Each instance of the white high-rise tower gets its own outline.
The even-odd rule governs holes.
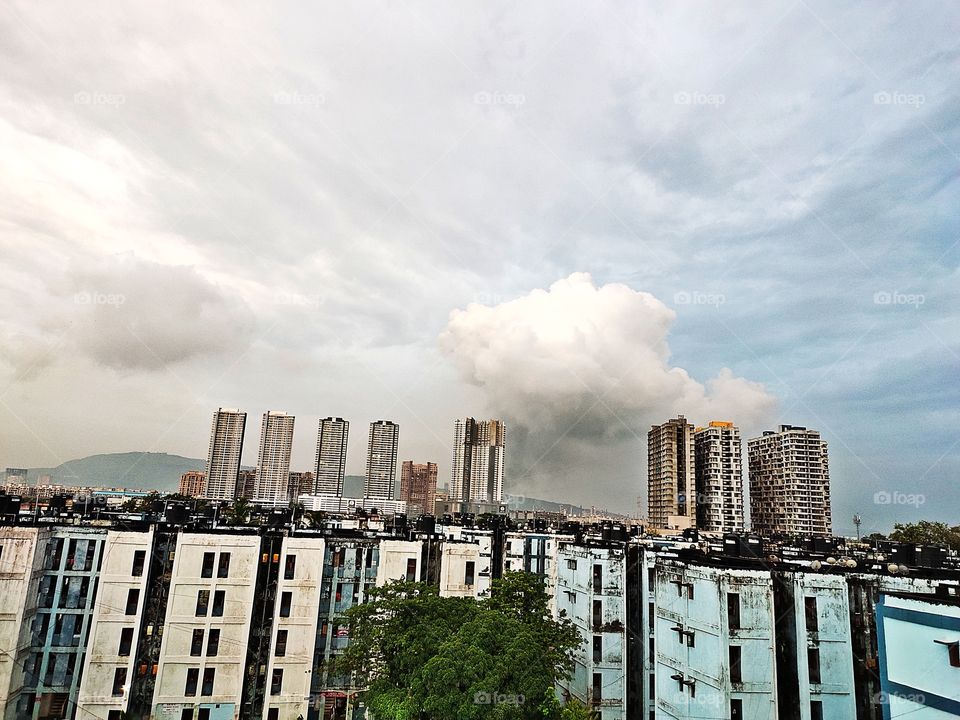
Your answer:
[[[696,505],[697,528],[705,531],[729,533],[743,532],[744,526],[744,510],[742,468],[742,451],[740,431],[732,422],[711,421],[707,427],[697,428],[694,434],[697,500]]]
[[[318,431],[314,493],[342,496],[349,429],[349,422],[341,418],[328,417],[320,420]]]
[[[502,501],[504,474],[505,424],[499,420],[478,421],[470,417],[455,420],[455,438],[450,489],[451,500],[462,503],[498,503]]]
[[[206,479],[204,497],[215,500],[233,500],[241,460],[246,418],[246,413],[236,409],[219,408],[214,412],[207,458]]]
[[[398,452],[399,425],[390,421],[380,420],[370,424],[364,498],[389,499],[394,499],[394,490]]]
[[[827,443],[821,440],[820,432],[797,426],[781,425],[778,431],[765,431],[762,436],[748,440],[751,523],[751,531],[764,534],[783,533],[826,535],[832,534],[830,487]]]
[[[263,416],[261,431],[260,446],[254,486],[254,502],[286,505],[288,501],[287,493],[295,417],[284,412],[268,411]]]

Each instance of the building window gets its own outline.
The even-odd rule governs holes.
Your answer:
[[[811,701],[810,705],[811,715],[811,720],[823,720],[823,708],[822,701]]]
[[[275,657],[285,657],[288,635],[288,630],[282,629],[283,630],[278,630],[277,635],[275,653]]]
[[[595,704],[599,704],[602,699],[602,673],[593,673],[592,678],[592,702]]]
[[[810,683],[821,683],[819,648],[808,648],[807,654],[808,656],[808,675]]]
[[[594,628],[599,628],[602,624],[602,601],[598,600],[594,600],[592,604],[592,623]]]
[[[207,644],[207,649],[206,653],[207,657],[214,657],[218,655],[220,635],[220,629],[210,629]]]
[[[688,583],[687,585],[688,595],[688,599],[693,601],[694,597],[694,584],[692,583]],[[692,689],[693,685],[692,687],[691,685],[691,691]]]
[[[730,645],[729,650],[730,681],[733,683],[741,683],[742,681],[741,659],[742,655],[742,647],[735,645]]]
[[[222,552],[219,556],[218,570],[217,575],[218,578],[227,578],[229,575],[229,571],[231,555],[229,552]]]
[[[279,708],[268,708],[267,720],[279,720]]]
[[[730,704],[730,714],[731,720],[744,720],[743,709],[743,701],[740,699],[731,699]]]
[[[808,633],[813,633],[818,632],[818,622],[817,601],[817,597],[804,597],[804,604],[806,629]]]
[[[593,564],[593,592],[597,593],[601,592],[602,588],[602,564]]]
[[[735,630],[740,629],[741,625],[740,614],[740,597],[739,593],[732,593],[727,593],[727,610],[728,630]]]
[[[205,668],[203,675],[203,682],[201,690],[201,696],[209,696],[213,695],[215,675],[215,668]]]
[[[194,710],[193,708],[182,708],[181,713],[180,720],[193,720]]]
[[[270,693],[273,696],[280,695],[282,687],[283,669],[275,668],[272,673]]]
[[[129,656],[131,653],[134,628],[123,628],[121,631],[120,641],[118,651],[118,656]]]
[[[194,657],[199,657],[202,653],[204,634],[204,629],[193,629],[192,635],[190,655]]]
[[[195,616],[199,617],[203,617],[207,616],[209,603],[210,591],[208,590],[199,590],[198,595]]]
[[[574,570],[575,570],[577,566],[577,562],[576,559],[569,559],[565,562],[567,562],[567,569]]]
[[[214,617],[221,617],[224,613],[225,591],[223,590],[215,590],[211,615]]]
[[[131,572],[131,576],[137,577],[142,576],[144,570],[145,558],[145,550],[137,550],[134,554],[133,564]]]
[[[204,552],[202,561],[201,578],[212,578],[215,556],[215,552]]]
[[[286,592],[282,592],[281,597],[279,616],[285,618],[290,617],[292,600],[292,593],[288,591]]]
[[[407,560],[406,575],[406,579],[408,582],[412,582],[416,581],[416,568],[417,562],[415,558],[410,558]]]
[[[296,555],[287,555],[285,560],[284,579],[291,580],[295,578],[296,559]]]
[[[112,695],[114,697],[121,697],[125,691],[125,688],[127,676],[127,667],[116,668],[113,682]]]
[[[474,585],[475,579],[475,561],[467,561],[465,564],[465,571],[464,584],[468,586]]]
[[[189,697],[196,696],[199,677],[199,668],[187,668],[186,678],[184,695]]]
[[[130,589],[128,592],[127,601],[125,611],[125,615],[136,615],[139,602],[140,590],[138,589]]]
[[[596,634],[593,638],[593,663],[600,663],[602,658],[602,636]]]

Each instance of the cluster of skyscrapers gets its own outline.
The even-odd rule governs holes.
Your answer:
[[[654,528],[679,530],[693,528],[711,532],[736,533],[744,530],[744,495],[740,430],[731,422],[712,421],[705,427],[695,427],[681,415],[651,429],[648,434],[648,523]],[[831,507],[827,445],[816,430],[782,424],[777,431],[766,431],[759,437],[748,440],[748,450],[751,526],[754,532],[762,534],[791,533],[828,536],[831,532]]]
[[[239,409],[218,408],[213,417],[204,486],[201,495],[212,500],[228,500],[249,495],[255,503],[283,505],[290,500],[290,467],[295,417],[284,412],[270,411],[263,414],[258,458],[251,493],[242,488],[241,458],[247,414]],[[455,421],[455,445],[450,486],[452,500],[463,503],[498,503],[502,500],[504,469],[505,425],[500,420],[479,421],[467,418]],[[313,481],[297,491],[322,499],[343,497],[350,422],[338,417],[327,417],[319,421]],[[398,461],[399,425],[389,420],[377,420],[369,425],[364,492],[364,499],[382,503],[396,500],[396,472]],[[436,463],[417,464],[407,460],[402,467],[400,499],[426,515],[433,512],[438,472]]]

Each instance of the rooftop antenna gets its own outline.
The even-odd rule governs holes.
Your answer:
[[[862,518],[860,514],[854,514],[853,518],[853,522],[856,528],[857,537],[857,541],[860,542],[860,527],[862,522]]]

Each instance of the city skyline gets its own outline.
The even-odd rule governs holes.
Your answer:
[[[610,4],[581,23],[582,9],[569,7],[387,9],[374,13],[363,7],[232,9],[172,3],[167,22],[141,8],[85,4],[83,13],[53,13],[29,4],[0,13],[0,90],[9,101],[0,130],[7,161],[0,170],[0,239],[6,270],[0,278],[0,466],[49,468],[92,453],[156,451],[204,458],[210,407],[284,408],[302,420],[294,438],[293,467],[311,469],[318,413],[393,419],[405,428],[404,457],[450,462],[448,423],[465,412],[504,419],[511,431],[505,472],[514,493],[610,506],[634,506],[648,427],[668,417],[732,418],[746,439],[782,422],[818,428],[830,446],[835,527],[850,531],[854,512],[864,515],[864,532],[922,518],[956,519],[958,367],[960,147],[954,5],[789,3],[777,0],[761,7]],[[347,473],[363,474],[364,442],[348,447]]]

